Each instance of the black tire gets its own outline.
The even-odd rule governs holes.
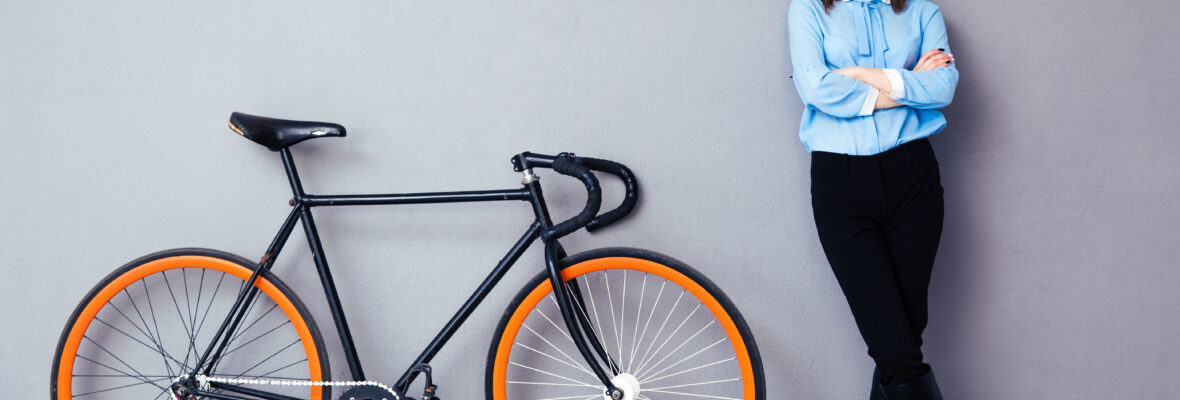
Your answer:
[[[584,252],[570,256],[561,261],[563,270],[571,266],[595,259],[611,257],[625,257],[649,261],[669,267],[687,277],[705,289],[720,304],[736,326],[746,347],[752,369],[755,388],[754,400],[765,400],[765,382],[763,366],[755,340],[744,319],[732,301],[711,281],[697,270],[671,257],[647,250],[631,248],[604,248]],[[487,361],[485,381],[485,391],[487,400],[496,400],[493,393],[495,364],[497,359],[500,342],[513,315],[529,295],[540,285],[549,281],[548,272],[542,271],[524,286],[508,306],[498,324],[492,339]],[[575,352],[572,357],[581,357]],[[559,318],[557,323],[562,324]]]
[[[147,263],[171,257],[182,256],[202,256],[222,260],[253,270],[257,264],[243,257],[217,250],[198,248],[177,248],[158,252],[141,257],[122,266],[105,277],[84,296],[70,317],[62,332],[56,347],[50,379],[50,391],[51,399],[59,399],[58,377],[62,359],[62,353],[72,329],[85,309],[100,292],[114,281],[135,268]],[[264,271],[259,277],[269,282],[288,299],[304,322],[314,343],[318,356],[322,381],[331,381],[331,370],[324,342],[312,315],[294,292],[270,271]],[[324,386],[321,391],[323,399],[331,399],[331,387]]]

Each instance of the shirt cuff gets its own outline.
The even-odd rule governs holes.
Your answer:
[[[857,116],[867,116],[872,115],[875,109],[877,99],[880,93],[879,89],[870,86],[869,91],[866,97],[860,112]]]
[[[893,90],[885,95],[895,100],[905,96],[905,89],[904,82],[899,71],[896,69],[883,69],[884,72],[890,82]]]

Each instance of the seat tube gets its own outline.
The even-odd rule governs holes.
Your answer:
[[[295,198],[293,203],[298,202],[305,196],[298,173],[291,153],[289,148],[282,148],[280,152],[291,189]]]

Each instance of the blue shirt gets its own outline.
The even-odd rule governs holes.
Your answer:
[[[821,0],[791,0],[788,17],[789,41],[794,83],[805,106],[799,132],[800,138],[808,152],[821,151],[857,155],[872,155],[939,132],[946,124],[946,118],[937,110],[951,103],[958,80],[958,72],[953,63],[930,71],[910,71],[921,55],[930,50],[941,48],[950,53],[945,23],[938,6],[926,0],[909,0],[903,13],[894,13],[890,5],[880,0],[859,0],[837,1],[829,14],[825,12]],[[873,111],[871,103],[876,101],[878,90],[863,82],[832,72],[838,68],[860,66],[885,69],[894,88],[888,95],[904,106]]]

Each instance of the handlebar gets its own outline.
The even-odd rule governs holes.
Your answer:
[[[578,157],[568,153],[550,156],[526,152],[512,158],[515,169],[519,172],[531,167],[549,167],[561,174],[577,178],[587,187],[587,203],[582,212],[570,219],[541,232],[542,239],[547,241],[562,237],[584,226],[588,231],[593,232],[610,225],[627,216],[634,208],[639,198],[638,182],[633,172],[623,164],[608,160],[585,157]],[[600,215],[594,216],[599,211],[601,200],[601,189],[595,176],[591,171],[605,172],[616,176],[623,182],[626,192],[620,205],[614,209]]]
[[[581,212],[572,218],[541,231],[541,238],[547,242],[566,235],[590,223],[592,219],[599,210],[601,203],[601,191],[598,180],[588,167],[569,160],[563,157],[558,157],[553,160],[552,169],[561,174],[577,178],[582,181],[587,190],[587,203]]]
[[[614,209],[598,216],[589,222],[586,226],[587,231],[593,232],[617,221],[628,215],[633,209],[638,199],[638,183],[631,170],[622,164],[608,160],[585,157],[586,158],[576,158],[575,162],[579,161],[592,170],[610,173],[620,178],[624,184],[626,191],[624,198],[620,205]]]

